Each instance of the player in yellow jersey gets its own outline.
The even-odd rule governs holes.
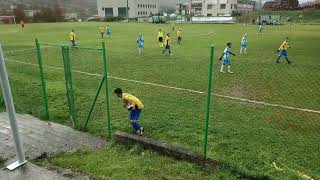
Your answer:
[[[171,41],[170,34],[167,34],[167,36],[165,40],[165,47],[162,53],[164,56],[164,53],[168,50],[170,55],[173,55],[171,51],[171,46],[170,48]]]
[[[291,60],[290,62],[287,56],[287,49],[291,47],[289,46],[288,42],[288,38],[287,36],[284,42],[283,42],[277,51],[277,52],[281,52],[280,53],[276,61],[276,63],[280,63],[280,61],[281,57],[285,57],[286,60],[289,65],[291,62]]]
[[[182,32],[180,28],[177,32],[177,37],[178,37],[177,41],[180,46],[182,39]]]
[[[76,47],[76,35],[74,30],[72,28],[72,30],[69,34],[69,39],[71,43],[72,47]]]
[[[159,29],[158,36],[159,46],[162,48],[164,46],[163,41],[164,35],[161,29]]]
[[[143,135],[144,131],[144,129],[138,122],[141,112],[144,107],[143,103],[136,97],[130,94],[126,93],[123,92],[121,88],[118,88],[114,90],[114,92],[116,95],[117,96],[123,100],[123,105],[129,112],[129,120],[136,133],[139,135]]]
[[[102,40],[104,37],[104,26],[102,24],[99,28],[99,31],[101,35]]]

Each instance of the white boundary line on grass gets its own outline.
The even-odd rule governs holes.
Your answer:
[[[235,97],[212,93],[212,95],[213,95],[220,98],[224,98],[241,101],[250,103],[257,104],[274,107],[278,107],[286,109],[301,111],[305,112],[314,113],[320,114],[320,111],[302,108],[292,107],[278,104],[274,104],[260,101],[258,101]],[[124,81],[133,82],[148,85],[160,87],[177,90],[201,94],[205,94],[205,92],[188,89],[158,84],[146,82],[135,80],[127,79],[118,77],[108,76],[108,78]],[[83,74],[93,76],[97,76],[101,77],[104,75],[75,70],[72,71],[81,74]],[[12,62],[29,65],[35,66],[39,66],[36,64],[25,62],[7,59],[5,59],[5,61]],[[45,66],[43,67],[50,69],[63,70],[65,69],[57,67],[51,66]]]
[[[17,52],[26,51],[35,50],[35,48],[30,48],[26,49],[21,49],[17,50],[5,51],[3,52],[4,54]]]

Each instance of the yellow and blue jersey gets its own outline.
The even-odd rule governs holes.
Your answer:
[[[165,45],[169,46],[171,43],[171,39],[168,35],[165,40]]]
[[[182,36],[182,31],[178,30],[180,31],[177,31],[177,36],[180,37]]]
[[[123,93],[122,98],[122,99],[124,102],[128,102],[130,103],[130,107],[129,105],[128,109],[137,107],[139,109],[143,109],[144,107],[143,103],[136,97],[132,95],[127,93]]]
[[[70,42],[71,41],[75,41],[76,39],[76,34],[74,32],[70,32],[69,35]]]
[[[291,47],[289,46],[287,41],[284,41],[279,48],[279,51],[284,50],[286,50]]]
[[[104,27],[102,26],[99,27],[99,32],[102,33],[104,33]]]

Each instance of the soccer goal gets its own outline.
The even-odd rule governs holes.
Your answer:
[[[14,16],[0,16],[0,24],[16,24],[16,21]]]

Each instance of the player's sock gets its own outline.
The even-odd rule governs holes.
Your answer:
[[[140,130],[141,126],[140,125],[137,121],[136,121],[132,122],[132,124],[133,128],[137,131]]]
[[[231,66],[229,64],[228,68],[228,72],[232,74],[233,72],[231,70]]]
[[[224,73],[224,65],[222,63],[221,67],[220,72]]]
[[[276,63],[280,63],[280,60],[281,56],[278,56],[277,61],[276,59]]]

